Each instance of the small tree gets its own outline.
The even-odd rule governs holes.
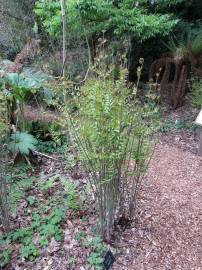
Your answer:
[[[78,101],[78,112],[74,115],[69,115],[69,121],[70,131],[74,138],[79,151],[80,157],[89,174],[91,184],[99,210],[99,220],[102,235],[109,240],[114,226],[115,219],[123,218],[129,220],[133,218],[136,206],[137,192],[143,176],[149,162],[152,147],[151,136],[154,131],[154,122],[152,125],[156,111],[149,109],[149,105],[140,106],[137,101],[134,92],[131,97],[131,90],[127,88],[124,79],[126,74],[124,70],[121,71],[121,80],[114,81],[109,71],[102,72],[95,70],[96,76],[87,80],[82,89],[82,96]],[[137,74],[140,76],[140,69]],[[129,101],[133,98],[132,102]]]

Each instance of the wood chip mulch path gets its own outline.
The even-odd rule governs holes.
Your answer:
[[[189,152],[183,151],[178,148],[165,145],[157,145],[154,156],[152,159],[149,170],[146,176],[140,192],[140,198],[136,223],[134,228],[126,230],[121,237],[118,243],[120,249],[124,249],[122,254],[117,260],[113,267],[113,270],[123,269],[132,270],[202,270],[202,158]]]

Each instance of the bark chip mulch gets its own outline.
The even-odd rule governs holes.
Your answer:
[[[134,228],[126,230],[118,241],[119,248],[124,250],[122,255],[118,258],[113,268],[115,270],[121,269],[134,270],[202,270],[202,158],[189,152],[183,151],[178,148],[165,145],[157,145],[156,149],[147,174],[141,187],[139,204],[135,227]]]

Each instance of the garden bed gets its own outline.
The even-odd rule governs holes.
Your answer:
[[[75,270],[99,269],[102,263],[103,257],[107,249],[111,249],[117,258],[112,269],[121,269],[125,270],[140,269],[199,269],[201,265],[201,238],[200,229],[202,202],[201,198],[202,172],[202,160],[197,154],[197,133],[191,128],[196,112],[187,111],[185,106],[176,111],[165,115],[165,130],[159,134],[159,140],[147,174],[144,179],[139,195],[139,203],[135,218],[130,228],[116,230],[114,239],[110,244],[104,243],[97,233],[97,214],[92,195],[89,188],[87,174],[78,166],[71,168],[71,159],[65,160],[63,154],[51,154],[56,159],[47,159],[43,157],[39,161],[40,167],[34,169],[18,165],[12,172],[11,196],[13,212],[11,219],[12,234],[1,244],[1,251],[4,251],[5,258],[8,262],[3,269],[28,270],[70,269]]]

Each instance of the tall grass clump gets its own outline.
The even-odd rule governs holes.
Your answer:
[[[149,103],[145,104],[140,104],[136,99],[135,91],[132,93],[131,89],[127,88],[125,80],[126,74],[125,70],[120,70],[120,79],[115,81],[108,67],[108,71],[104,70],[94,70],[94,75],[86,81],[81,90],[81,96],[77,98],[78,110],[73,114],[68,114],[70,133],[76,144],[80,158],[89,174],[89,178],[96,200],[99,212],[99,221],[101,233],[107,240],[111,237],[115,222],[123,218],[129,220],[133,218],[137,200],[137,192],[151,156],[153,145],[151,137],[154,132],[154,115],[156,115],[156,108],[151,109]],[[140,77],[141,66],[138,71]]]

